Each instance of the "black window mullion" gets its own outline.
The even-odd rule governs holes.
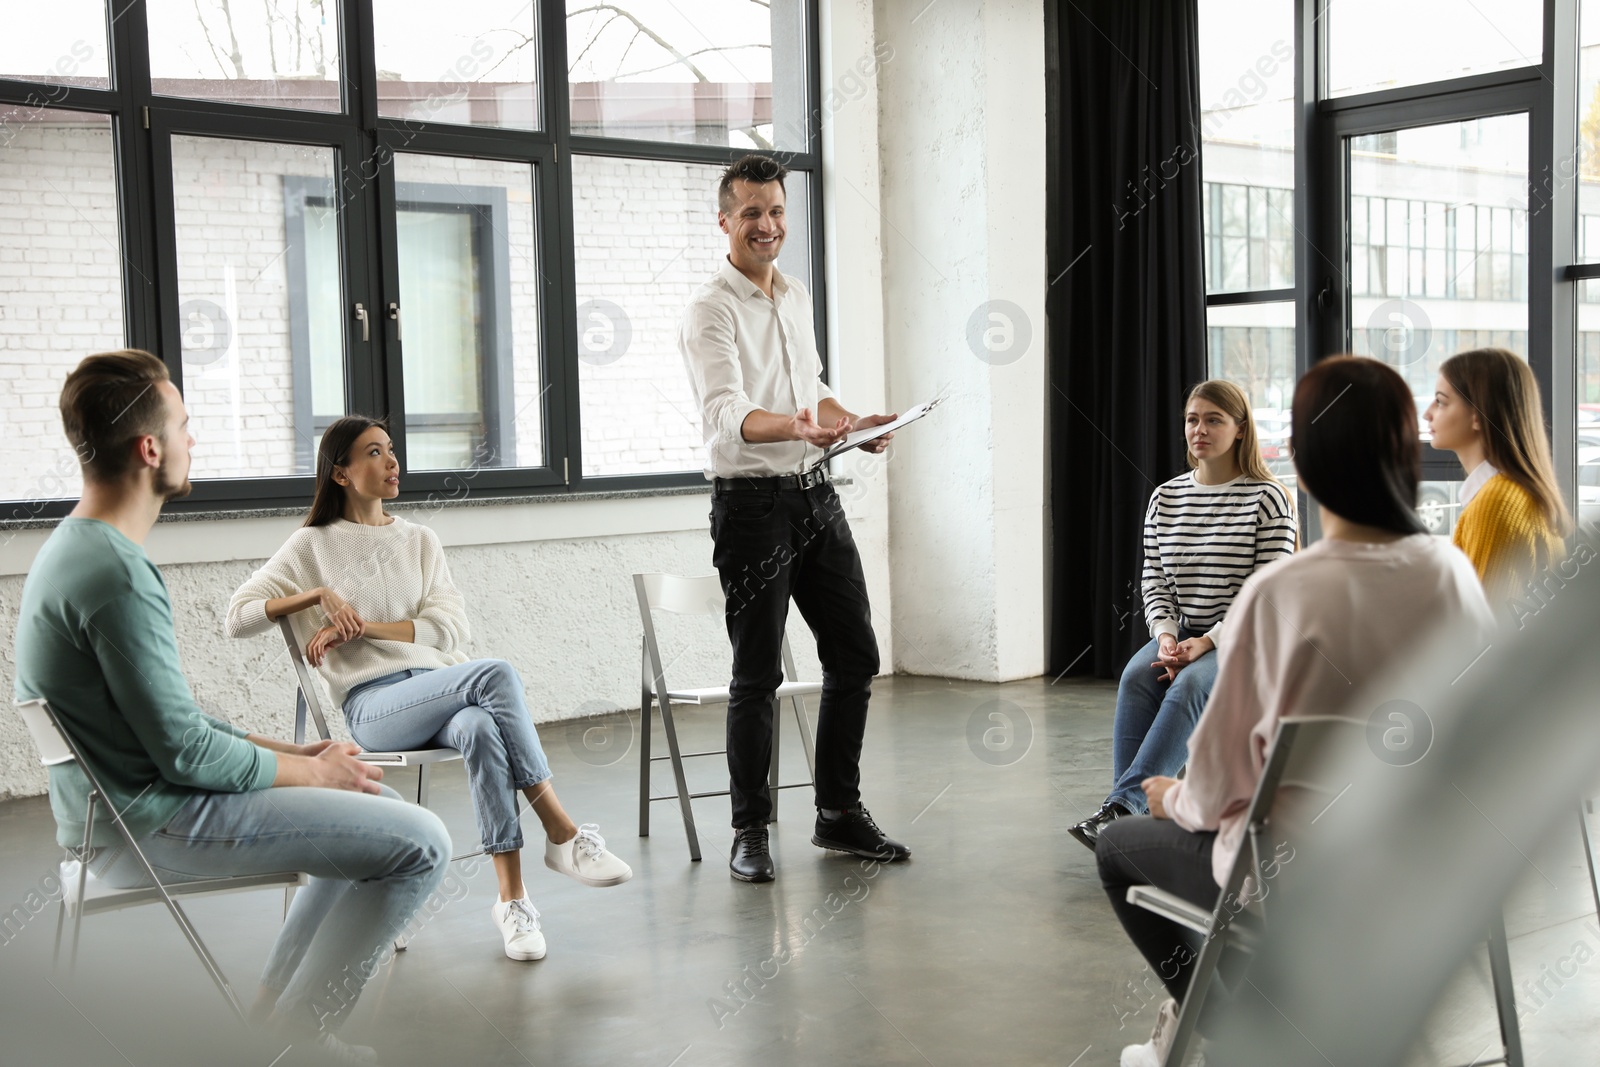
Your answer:
[[[578,150],[571,132],[565,0],[544,0],[541,10],[542,70],[547,73],[542,88],[546,117],[556,156],[551,172],[541,184],[547,194],[541,201],[554,209],[541,220],[539,235],[549,283],[544,290],[551,299],[543,322],[548,345],[543,356],[546,378],[546,453],[552,470],[567,487],[580,488],[584,482],[582,454],[581,407],[576,321],[576,259],[574,217],[573,156]]]
[[[109,47],[113,93],[117,101],[113,118],[117,159],[120,235],[123,258],[123,296],[125,332],[129,345],[156,353],[164,352],[160,322],[160,289],[152,175],[151,134],[144,121],[144,108],[150,98],[150,76],[146,48],[145,8],[142,0],[116,0],[109,6]],[[181,387],[181,368],[173,368],[169,367]]]

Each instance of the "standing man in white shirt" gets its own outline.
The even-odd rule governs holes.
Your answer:
[[[706,476],[714,482],[711,528],[715,563],[727,598],[727,625],[734,655],[726,731],[734,839],[729,869],[737,880],[764,882],[775,878],[766,829],[772,808],[768,782],[776,690],[782,679],[780,650],[791,596],[816,637],[824,678],[816,736],[815,794],[818,816],[812,842],[821,847],[891,862],[909,857],[910,849],[884,835],[860,803],[859,761],[872,680],[880,665],[859,553],[822,461],[823,452],[854,430],[888,423],[895,415],[856,416],[843,407],[820,377],[823,366],[814,341],[812,303],[806,289],[774,266],[786,236],[784,167],[769,157],[751,154],[730,165],[719,184],[718,220],[730,243],[726,263],[690,298],[678,340],[701,410],[707,454]],[[891,434],[862,447],[882,453]]]

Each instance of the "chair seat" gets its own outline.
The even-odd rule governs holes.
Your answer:
[[[1203,935],[1209,933],[1212,909],[1203,909],[1176,894],[1148,885],[1129,886],[1126,896],[1127,902],[1173,921]]]
[[[240,876],[171,883],[165,887],[173,898],[202,894],[212,895],[269,888],[287,888],[307,885],[310,877],[300,872],[280,872],[257,875]],[[90,872],[86,877],[81,908],[85,915],[112,911],[162,901],[161,892],[154,886],[120,890],[107,884]],[[61,862],[59,870],[63,893],[63,902],[69,916],[76,915],[80,908],[78,893],[79,862],[74,859]]]
[[[729,688],[725,686],[683,689],[668,689],[667,698],[677,703],[700,704],[726,703],[730,698]],[[823,688],[821,682],[782,682],[776,692],[777,699],[820,694]],[[654,689],[652,685],[649,690],[654,697]]]
[[[462,758],[460,751],[449,747],[440,748],[384,752],[376,751],[366,751],[358,754],[356,758],[362,761],[384,766],[398,766],[405,767],[457,760]]]

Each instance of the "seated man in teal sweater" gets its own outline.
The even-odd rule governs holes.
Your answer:
[[[141,547],[165,501],[188,493],[191,445],[183,401],[157,357],[132,350],[88,356],[68,377],[59,402],[68,439],[81,457],[84,496],[40,549],[24,585],[16,642],[16,696],[47,699],[164,881],[301,870],[312,877],[308,887],[297,893],[269,958],[253,1017],[330,1062],[373,1062],[375,1052],[341,1043],[333,1034],[384,952],[443,878],[452,844],[439,818],[378,784],[382,771],[353,757],[359,748],[345,741],[295,745],[256,736],[204,713],[196,704],[180,666],[171,606],[162,576]],[[62,845],[81,845],[89,787],[76,763],[50,769],[50,800]],[[101,814],[87,866],[102,881],[123,888],[146,884],[142,871]]]

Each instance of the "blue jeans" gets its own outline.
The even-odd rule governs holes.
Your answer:
[[[1157,661],[1160,639],[1152,639],[1129,660],[1119,681],[1113,735],[1113,789],[1107,798],[1136,814],[1149,810],[1140,783],[1151,776],[1172,776],[1186,763],[1188,740],[1214,686],[1218,660],[1214,649],[1180,670],[1175,680],[1168,684],[1151,664]],[[1197,636],[1180,629],[1179,641]]]
[[[276,1010],[291,1026],[308,1031],[338,1026],[398,935],[444,878],[451,853],[451,837],[436,814],[402,800],[385,786],[381,796],[331,789],[289,787],[234,794],[204,792],[190,799],[165,827],[145,835],[138,844],[163,881],[186,881],[220,876],[302,871],[312,876],[308,886],[296,893],[260,982],[278,995]],[[88,863],[95,875],[114,888],[133,888],[150,884],[132,853],[124,844],[97,849]]]
[[[504,660],[482,659],[435,670],[415,669],[398,672],[358,686],[347,695],[342,707],[352,736],[359,745],[376,752],[447,746],[460,750],[466,766],[477,826],[484,849],[491,854],[520,850],[524,845],[519,819],[518,792],[552,777],[524,699],[523,685],[515,669]]]

